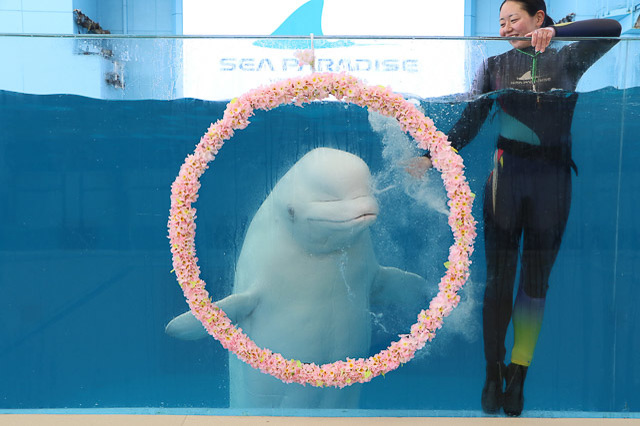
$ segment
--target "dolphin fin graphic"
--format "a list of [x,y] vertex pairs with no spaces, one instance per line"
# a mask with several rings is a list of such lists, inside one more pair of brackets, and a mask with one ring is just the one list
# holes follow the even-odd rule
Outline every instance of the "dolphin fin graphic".
[[301,6],[290,15],[271,35],[294,36],[307,36],[312,33],[315,35],[323,35],[321,23],[324,0],[310,0]]
[[[311,33],[315,36],[324,36],[322,28],[322,19],[324,0],[310,0],[302,5],[291,14],[271,35],[276,36],[299,36],[308,37]],[[309,40],[305,39],[279,40],[267,39],[265,40],[257,40],[253,43],[255,46],[280,49],[293,49],[298,50],[311,48]],[[314,47],[317,49],[327,48],[346,47],[352,46],[354,43],[348,40],[316,40]]]

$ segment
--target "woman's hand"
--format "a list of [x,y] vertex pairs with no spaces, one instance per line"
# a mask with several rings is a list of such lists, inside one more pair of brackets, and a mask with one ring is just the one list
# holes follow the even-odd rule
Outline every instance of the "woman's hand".
[[423,177],[427,170],[429,170],[433,166],[430,158],[423,156],[415,157],[408,161],[405,169],[413,178],[419,179]]
[[531,37],[531,43],[535,50],[543,53],[550,43],[552,38],[556,35],[555,28],[551,27],[544,27],[535,30],[532,32],[525,35],[525,37]]

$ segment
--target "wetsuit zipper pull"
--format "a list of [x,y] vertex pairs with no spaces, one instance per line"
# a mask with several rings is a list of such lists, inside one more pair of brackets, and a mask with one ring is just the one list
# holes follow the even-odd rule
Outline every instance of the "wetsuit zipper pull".
[[[522,53],[532,58],[532,67],[531,71],[532,85],[532,90],[537,93],[536,81],[537,77],[537,57],[540,53],[538,50],[535,54],[531,54],[520,49],[515,49]],[[539,108],[540,105],[540,97],[541,96],[537,95],[537,99],[536,101]]]
[[534,92],[537,92],[536,84],[537,70],[537,57],[535,56],[533,57],[532,72],[532,88]]

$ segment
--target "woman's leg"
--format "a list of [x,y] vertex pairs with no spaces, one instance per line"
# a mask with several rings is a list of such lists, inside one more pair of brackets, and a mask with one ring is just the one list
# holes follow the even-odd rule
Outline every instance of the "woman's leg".
[[524,212],[524,227],[520,282],[513,313],[514,337],[514,345],[511,356],[511,363],[507,370],[507,387],[505,393],[504,409],[507,414],[517,416],[522,412],[524,400],[523,387],[528,368],[531,362],[542,324],[544,309],[550,274],[559,250],[569,213],[571,193],[571,176],[569,168],[545,165],[533,173],[535,185],[530,193]]
[[559,251],[570,208],[571,184],[570,170],[548,165],[537,177],[537,193],[530,197],[524,212],[523,248],[519,289],[514,308],[513,316],[515,340],[510,362],[525,366],[530,365],[542,322],[546,295],[549,284],[549,277]]
[[484,223],[485,249],[487,268],[487,281],[484,295],[483,308],[483,330],[485,359],[489,363],[504,362],[506,351],[504,342],[509,323],[511,319],[513,299],[513,290],[518,260],[518,249],[520,237],[520,230],[502,230],[494,217],[488,217],[485,213]]
[[487,279],[483,305],[483,329],[485,360],[489,363],[504,362],[506,352],[504,342],[508,326],[511,319],[513,300],[513,291],[517,268],[519,252],[519,246],[523,228],[521,178],[517,172],[519,166],[512,156],[504,155],[485,185],[483,211]]
[[504,343],[507,330],[511,318],[513,298],[513,289],[517,267],[519,242],[522,231],[522,223],[520,219],[520,197],[511,177],[500,162],[485,185],[484,200],[484,223],[485,249],[487,268],[487,280],[483,305],[483,330],[485,358],[487,362],[485,383],[482,394],[482,407],[485,412],[493,414],[498,412],[502,405],[503,380],[505,376],[504,360],[506,351]]
[[525,291],[523,286],[520,285],[516,298],[513,315],[514,337],[514,344],[511,355],[511,363],[517,364],[523,366],[528,367],[532,360],[533,354],[541,328],[543,318],[545,302],[545,297],[532,297]]

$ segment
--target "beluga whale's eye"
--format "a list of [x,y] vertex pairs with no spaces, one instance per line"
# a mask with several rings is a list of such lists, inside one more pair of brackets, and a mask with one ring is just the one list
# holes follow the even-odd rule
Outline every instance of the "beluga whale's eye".
[[290,205],[287,207],[287,211],[289,215],[291,221],[294,221],[295,219],[295,211],[292,205]]

